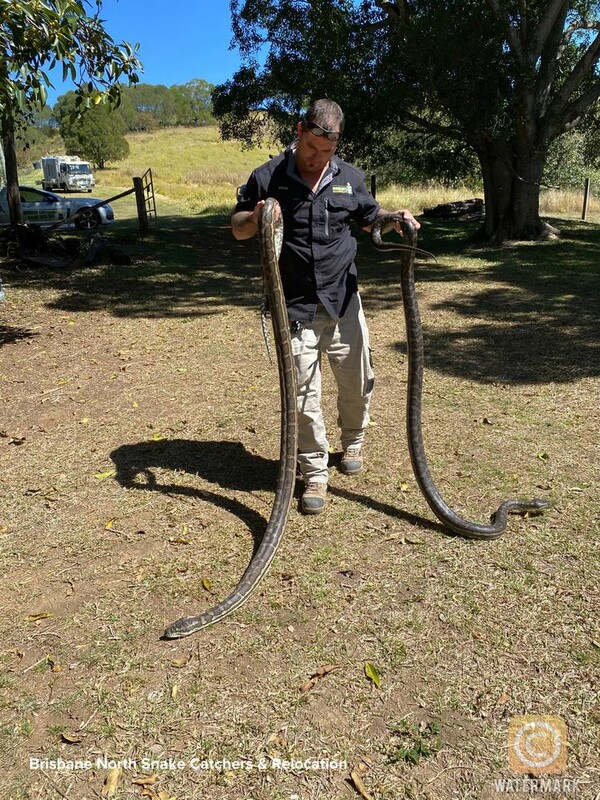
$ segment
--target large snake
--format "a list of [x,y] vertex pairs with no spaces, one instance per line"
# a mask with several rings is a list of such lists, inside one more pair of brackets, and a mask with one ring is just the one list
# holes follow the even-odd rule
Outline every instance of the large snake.
[[248,599],[268,570],[284,534],[294,491],[297,451],[296,380],[288,317],[278,264],[283,238],[283,225],[280,210],[276,200],[269,198],[261,209],[258,234],[264,280],[272,323],[278,363],[281,401],[281,428],[279,469],[273,508],[261,542],[239,583],[232,593],[214,607],[196,616],[184,617],[169,625],[162,636],[166,639],[183,638],[219,621],[240,607]]
[[[199,615],[180,618],[167,627],[163,635],[165,639],[183,638],[219,621],[240,607],[248,599],[268,570],[283,537],[292,500],[295,482],[297,435],[295,367],[291,347],[290,329],[278,265],[283,236],[281,213],[276,201],[269,197],[261,210],[258,233],[264,279],[272,321],[278,362],[281,402],[280,463],[273,509],[260,545],[236,588],[220,603]],[[403,251],[401,259],[401,282],[407,334],[409,371],[407,395],[407,426],[409,450],[413,469],[420,488],[432,510],[446,527],[463,537],[478,539],[495,539],[506,530],[508,514],[549,508],[551,504],[541,499],[504,501],[492,516],[490,525],[472,523],[462,518],[447,506],[437,490],[427,464],[421,429],[421,408],[423,377],[423,339],[414,279],[414,257],[417,252],[425,253],[416,248],[417,237],[414,227],[397,215],[382,215],[372,226],[371,236],[374,246],[379,250],[398,249]],[[405,244],[382,241],[382,228],[397,222],[402,225]]]
[[[543,499],[521,500],[514,499],[503,502],[491,516],[490,524],[473,523],[462,518],[447,505],[436,488],[427,463],[421,427],[421,420],[424,352],[421,322],[415,286],[414,271],[415,252],[422,252],[416,249],[417,236],[414,226],[398,215],[381,215],[374,223],[371,230],[371,241],[378,250],[398,249],[402,251],[400,276],[406,329],[408,358],[407,412],[406,416],[409,453],[416,480],[429,506],[444,526],[460,536],[473,539],[494,539],[503,534],[507,527],[509,514],[537,511],[551,507],[551,503]],[[399,222],[403,231],[404,244],[382,240],[382,229]]]

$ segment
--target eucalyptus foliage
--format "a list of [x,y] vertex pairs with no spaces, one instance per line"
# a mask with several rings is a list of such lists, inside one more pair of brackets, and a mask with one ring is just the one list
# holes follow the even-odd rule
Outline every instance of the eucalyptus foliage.
[[129,154],[129,145],[125,137],[126,125],[118,111],[107,104],[98,104],[79,117],[75,113],[76,96],[74,92],[69,92],[60,97],[54,107],[54,113],[59,125],[60,134],[64,143],[67,154],[76,155],[91,162],[99,169],[103,169],[107,162],[121,160]]

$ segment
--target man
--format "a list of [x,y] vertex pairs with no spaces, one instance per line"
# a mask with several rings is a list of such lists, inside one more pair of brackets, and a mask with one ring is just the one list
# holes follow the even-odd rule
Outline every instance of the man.
[[[325,509],[328,477],[328,443],[321,406],[321,354],[327,354],[338,388],[338,421],[343,451],[340,470],[347,475],[354,475],[363,469],[363,440],[369,419],[368,410],[374,382],[370,353],[368,332],[357,287],[356,242],[349,229],[352,220],[367,231],[379,215],[391,213],[381,208],[366,188],[363,173],[334,155],[344,127],[344,115],[338,103],[322,98],[314,103],[297,126],[297,139],[285,152],[259,167],[252,173],[231,217],[232,233],[239,241],[256,235],[260,209],[267,197],[274,197],[280,204],[284,226],[283,246],[279,264],[291,327],[298,386],[298,462],[305,484],[300,506],[305,514],[319,514]],[[409,211],[398,211],[416,227],[420,227]]]

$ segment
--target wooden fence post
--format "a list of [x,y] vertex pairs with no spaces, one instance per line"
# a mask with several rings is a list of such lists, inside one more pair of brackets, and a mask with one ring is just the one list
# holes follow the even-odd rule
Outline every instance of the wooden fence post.
[[590,178],[585,178],[584,193],[582,214],[582,220],[586,220],[588,205],[589,201],[590,185]]
[[145,234],[148,230],[148,223],[147,212],[142,179],[141,177],[133,177],[133,181],[135,193],[139,227],[140,233]]

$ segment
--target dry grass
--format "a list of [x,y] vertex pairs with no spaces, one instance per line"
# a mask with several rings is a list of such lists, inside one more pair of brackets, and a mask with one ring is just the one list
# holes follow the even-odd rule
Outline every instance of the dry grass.
[[[236,584],[270,513],[278,450],[278,378],[265,357],[256,310],[261,292],[255,243],[234,243],[224,217],[178,215],[180,198],[166,198],[167,208],[145,241],[135,241],[132,224],[118,222],[111,234],[135,256],[131,268],[100,266],[57,272],[1,270],[8,294],[0,327],[0,562],[4,581],[0,753],[0,796],[11,800],[100,798],[109,770],[101,759],[127,760],[114,797],[228,800],[341,800],[358,796],[349,775],[354,765],[369,763],[362,780],[373,800],[497,800],[496,779],[515,777],[507,765],[507,728],[516,714],[558,714],[568,725],[569,759],[564,775],[581,781],[578,798],[594,799],[600,790],[598,767],[598,455],[598,225],[568,222],[561,242],[480,251],[467,248],[468,225],[426,223],[420,240],[441,262],[418,266],[428,361],[424,425],[431,467],[448,501],[469,518],[484,520],[503,498],[514,495],[550,497],[555,509],[541,517],[511,518],[508,534],[491,543],[447,537],[432,517],[412,477],[404,436],[405,348],[397,262],[360,245],[361,282],[378,375],[364,474],[351,479],[332,469],[329,509],[321,518],[304,518],[293,508],[284,541],[270,572],[246,606],[225,622],[186,641],[162,642],[159,637],[167,622],[213,604]],[[30,769],[30,759],[91,760],[90,769]],[[337,447],[333,385],[326,371],[325,400],[333,446]],[[281,765],[277,759],[329,759],[331,769]],[[337,668],[304,693],[299,688],[327,663]],[[195,770],[209,759],[251,762],[265,769],[219,764]],[[379,689],[366,678],[364,664],[373,663],[382,679]],[[155,774],[149,789],[134,780]]]
[[[221,142],[217,127],[158,129],[150,133],[132,133],[128,135],[130,154],[124,161],[109,164],[107,169],[96,172],[97,187],[96,193],[105,198],[131,186],[132,177],[141,175],[151,167],[159,202],[167,205],[167,214],[174,203],[180,211],[194,214],[222,212],[232,206],[237,186],[245,182],[252,169],[280,150],[277,145],[267,143],[262,147],[243,151],[237,142]],[[448,187],[433,183],[422,186],[398,186],[380,187],[378,197],[384,206],[390,208],[409,208],[416,213],[440,203],[456,201],[482,195],[481,187],[464,186]],[[576,216],[581,215],[583,200],[583,187],[581,192],[555,189],[541,190],[541,213],[556,215],[564,213]],[[600,214],[600,199],[593,185],[588,209],[591,219]],[[116,209],[120,217],[135,215],[135,205],[126,201],[119,201]],[[41,173],[23,168],[20,180],[26,184],[40,179]]]

